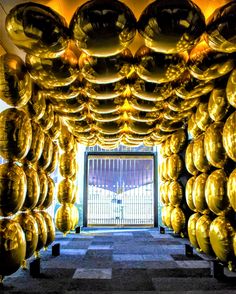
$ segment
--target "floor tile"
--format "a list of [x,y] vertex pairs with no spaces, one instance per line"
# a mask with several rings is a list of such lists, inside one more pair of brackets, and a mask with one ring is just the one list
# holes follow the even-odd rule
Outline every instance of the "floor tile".
[[76,255],[74,256],[79,255],[85,255],[87,251],[86,249],[61,249],[60,252],[61,254],[68,255]]
[[73,276],[73,279],[111,279],[112,277],[112,269],[110,268],[99,268],[95,269],[81,268],[77,268]]

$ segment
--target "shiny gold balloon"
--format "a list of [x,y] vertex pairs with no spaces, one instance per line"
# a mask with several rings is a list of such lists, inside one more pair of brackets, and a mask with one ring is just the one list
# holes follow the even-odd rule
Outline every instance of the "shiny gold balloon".
[[44,115],[46,110],[46,95],[40,90],[34,84],[34,90],[32,94],[31,98],[28,102],[26,106],[24,107],[25,111],[32,121],[38,122]]
[[235,212],[236,210],[236,189],[235,191],[236,183],[236,170],[235,168],[231,174],[230,174],[227,184],[227,195],[229,199],[230,204],[234,210]]
[[194,47],[190,53],[190,57],[188,63],[188,67],[191,74],[196,78],[200,80],[209,80],[218,78],[230,72],[234,67],[234,60],[231,54],[217,52],[211,49],[205,41],[204,39]]
[[46,222],[42,213],[38,211],[33,211],[33,216],[35,219],[37,223],[38,229],[38,241],[36,249],[36,253],[40,251],[42,248],[46,246],[47,240],[47,235],[48,231],[47,230],[47,226]]
[[47,194],[43,203],[40,207],[40,209],[46,209],[50,207],[51,206],[54,199],[55,188],[55,184],[53,179],[49,176],[47,178],[48,187]]
[[186,219],[184,213],[180,207],[176,207],[172,210],[171,215],[171,225],[175,233],[179,234],[180,233],[185,229],[186,223]]
[[65,152],[60,155],[59,168],[59,169],[61,176],[70,178],[71,177],[75,174],[76,170],[76,156],[75,152],[69,151],[71,152]]
[[[172,121],[175,123],[179,123],[182,119],[184,121],[189,118],[192,114],[193,113],[192,110],[186,111],[174,111],[170,109],[167,108],[164,113],[163,116],[164,119]],[[183,127],[183,125],[179,127],[179,128]]]
[[212,124],[208,128],[205,133],[204,140],[204,148],[207,160],[209,161],[209,163],[215,167],[219,168],[223,168],[227,160],[227,157],[223,144],[222,136],[224,124],[223,122],[216,122]]
[[180,129],[184,127],[184,122],[182,118],[178,118],[177,120],[170,120],[165,118],[164,117],[159,125],[160,130],[164,132],[170,133]]
[[170,156],[168,160],[168,169],[167,173],[168,173],[170,179],[175,180],[177,180],[180,175],[181,172],[183,168],[183,163],[181,158],[178,154],[174,154]]
[[0,154],[4,159],[15,158],[19,160],[23,159],[27,154],[30,148],[31,143],[32,139],[32,130],[30,121],[27,115],[22,111],[14,108],[10,108],[5,110],[0,113]]
[[147,46],[158,52],[163,52],[169,54],[185,51],[192,48],[197,42],[205,29],[205,21],[204,16],[198,6],[191,1],[185,0],[180,3],[175,0],[169,0],[168,2],[164,0],[155,1],[147,6],[141,14],[138,24],[139,32],[144,39]]
[[148,82],[155,83],[165,83],[173,81],[178,79],[185,70],[186,66],[184,59],[179,55],[166,54],[155,52],[144,46],[142,46],[137,50],[135,57],[137,61],[135,68],[136,72],[140,78]]
[[48,179],[46,174],[44,173],[46,172],[41,171],[39,172],[38,173],[40,185],[40,193],[38,201],[36,206],[39,207],[41,207],[45,200],[47,196],[48,192]]
[[172,212],[175,208],[173,206],[169,205],[166,207],[165,216],[165,220],[166,226],[172,229],[171,216]]
[[41,211],[41,213],[45,221],[47,229],[47,236],[46,243],[44,247],[48,248],[47,247],[55,240],[55,226],[52,218],[49,213],[45,211]]
[[23,168],[15,164],[7,163],[0,165],[0,216],[8,216],[14,214],[21,209],[24,203],[26,195],[27,183],[26,176],[24,172]]
[[[81,113],[85,108],[87,100],[80,92],[79,94],[74,97],[70,99],[57,99],[53,97],[50,96],[50,100],[53,106],[54,111],[62,117],[64,117],[72,120],[80,120]],[[75,116],[79,117],[76,119]]]
[[75,186],[74,182],[73,182],[68,178],[66,178],[61,181],[60,182],[58,186],[58,193],[57,195],[59,203],[63,204],[64,203],[72,203],[73,197],[74,199],[75,190]]
[[235,128],[236,122],[236,112],[235,112],[229,116],[225,123],[223,130],[223,145],[227,154],[232,160],[236,161],[236,132]]
[[63,126],[62,127],[61,134],[60,134],[58,142],[59,142],[59,146],[62,150],[66,151],[70,151],[74,146],[75,142],[75,139],[71,132],[69,132],[67,127]]
[[169,201],[171,205],[176,207],[180,206],[183,196],[183,191],[182,187],[178,181],[173,181],[172,183],[171,181],[168,187],[168,195]]
[[169,187],[171,183],[171,181],[166,181],[164,184],[163,191],[164,189],[163,193],[164,201],[166,204],[170,204],[169,195]]
[[167,208],[169,206],[163,206],[161,210],[161,214],[162,224],[165,226],[167,226],[166,222],[166,218]]
[[179,130],[172,134],[170,141],[170,148],[172,152],[172,153],[176,154],[183,150],[184,147],[186,143],[187,139],[186,133],[185,130]]
[[64,120],[65,123],[68,128],[69,131],[72,132],[73,135],[76,136],[81,133],[86,133],[91,131],[92,129],[92,124],[88,123],[90,122],[86,120],[78,121],[76,121]]
[[[164,109],[163,108],[164,104],[162,101],[158,102],[156,102],[140,99],[142,98],[130,97],[128,100],[129,104],[136,110],[146,112],[153,112]],[[131,112],[132,114],[132,111]],[[157,117],[158,119],[158,116]]]
[[230,222],[225,216],[219,216],[213,220],[210,226],[210,233],[209,231],[210,241],[211,245],[214,252],[219,259],[220,260],[224,262],[232,261],[235,257],[234,254],[233,243],[233,239],[235,235],[235,229]]
[[89,102],[89,109],[94,112],[97,113],[102,114],[115,113],[113,112],[117,113],[117,112],[121,107],[121,105],[123,101],[123,99],[115,98],[114,99],[100,100],[94,99],[90,99]]
[[166,204],[165,191],[165,182],[161,183],[160,186],[159,190],[160,196],[160,200],[163,205],[167,205],[169,203],[167,202]]
[[208,102],[201,102],[198,106],[196,111],[195,118],[197,126],[203,131],[205,131],[209,125],[210,125],[212,121],[209,115],[208,108]]
[[209,170],[210,166],[207,160],[204,148],[204,134],[203,134],[193,141],[193,151],[192,149],[193,155],[193,162],[196,168],[201,172],[206,172]]
[[199,246],[203,252],[209,255],[212,255],[213,253],[209,235],[210,231],[210,226],[212,222],[212,219],[207,215],[203,215],[197,220],[196,225],[196,236],[197,242],[199,245]]
[[0,268],[0,276],[7,276],[12,274],[17,271],[20,267],[22,263],[25,258],[26,252],[26,244],[25,235],[20,225],[17,221],[10,219],[4,218],[0,220],[0,261],[1,259]]
[[61,126],[62,122],[61,123],[61,118],[58,114],[54,113],[54,121],[52,126],[48,131],[48,133],[50,137],[53,141],[56,141],[60,135],[61,130]]
[[54,120],[54,108],[52,104],[47,102],[45,112],[43,116],[38,122],[43,130],[46,132],[53,126]]
[[[208,111],[211,119],[215,121],[219,121],[223,120],[227,113],[229,109],[229,104],[226,97],[226,93],[225,89],[219,88],[215,88],[211,93],[209,98],[208,105]],[[228,98],[228,93],[227,96]]]
[[136,32],[136,20],[132,11],[123,3],[119,1],[98,1],[92,0],[79,7],[74,14],[70,23],[70,32],[78,47],[89,55],[102,57],[116,55],[129,45],[132,41]]
[[127,77],[131,70],[132,53],[129,49],[125,49],[125,50],[118,54],[114,56],[106,57],[97,57],[89,55],[82,53],[79,60],[79,64],[81,72],[86,80],[92,83],[101,84],[113,83],[118,82]]
[[27,104],[27,103],[31,97],[32,93],[32,81],[23,61],[18,56],[11,54],[5,54],[0,57],[0,70],[1,74],[0,83],[0,96],[2,100],[11,106],[16,107],[21,107]]
[[198,248],[199,248],[198,242],[196,236],[196,224],[198,220],[201,216],[201,214],[197,213],[195,213],[191,215],[188,221],[188,223],[187,227],[189,240],[193,247]]
[[198,174],[198,171],[194,164],[193,159],[193,141],[191,141],[188,145],[186,149],[185,156],[185,165],[187,170],[190,174],[195,176],[196,175]]
[[47,6],[31,2],[17,5],[12,9],[10,11],[6,19],[6,29],[10,37],[16,46],[25,51],[34,55],[39,56],[42,58],[53,58],[62,54],[66,49],[68,40],[67,33],[66,23],[63,17]]
[[31,121],[32,131],[32,139],[31,143],[30,148],[27,154],[26,159],[33,163],[37,162],[41,156],[43,151],[44,145],[44,141],[45,137],[44,133],[39,125],[40,124],[34,123],[36,122]]
[[46,134],[45,136],[44,145],[43,151],[40,158],[39,159],[38,164],[42,169],[46,170],[49,166],[52,160],[53,150],[53,143],[50,137]]
[[196,177],[191,177],[187,182],[185,188],[185,193],[186,201],[188,206],[192,211],[196,211],[196,209],[193,199],[193,187]]
[[204,173],[203,173],[196,177],[196,178],[193,184],[192,191],[192,200],[197,212],[201,212],[203,214],[208,214],[209,212],[208,206],[206,201],[205,192],[206,180],[207,182],[208,175]]
[[169,137],[165,142],[165,153],[167,157],[171,156],[172,155],[171,144],[171,137]]
[[165,157],[162,163],[163,164],[162,169],[162,175],[165,181],[166,180],[171,179],[169,178],[168,169],[168,165],[169,157],[166,158]]
[[78,209],[75,205],[71,204],[70,203],[71,214],[73,223],[72,226],[72,230],[76,230],[75,229],[79,222],[79,213]]
[[112,99],[118,97],[124,93],[124,92],[127,88],[127,86],[123,81],[105,84],[101,84],[93,83],[87,81],[85,85],[85,89],[84,89],[86,93],[89,98],[101,100],[108,99]]
[[154,123],[150,124],[152,123],[147,123],[143,122],[133,121],[128,124],[129,130],[133,133],[137,134],[144,135],[150,134],[154,126]]
[[47,173],[51,174],[55,171],[58,164],[59,158],[59,148],[57,144],[58,143],[53,142],[53,148],[51,161],[49,165],[45,170]]
[[14,221],[18,222],[22,228],[24,232],[25,236],[26,244],[26,254],[24,259],[28,259],[29,258],[33,255],[36,250],[38,242],[38,226],[36,221],[32,214],[29,212],[23,212],[21,213],[16,215],[16,216],[14,219]]
[[190,117],[188,121],[188,129],[187,127],[188,133],[190,137],[195,139],[196,138],[202,133],[202,131],[198,126],[196,123],[196,116],[194,112]]
[[176,95],[172,96],[167,100],[167,105],[169,109],[177,112],[181,112],[188,111],[197,106],[200,102],[199,97],[191,99],[183,99],[179,97]]
[[[156,122],[159,117],[160,117],[161,113],[157,111],[150,112],[142,111],[138,111],[132,110],[132,111],[128,113],[129,119],[135,121],[140,122],[144,122],[148,123]],[[121,118],[121,115],[120,116]]]
[[229,200],[227,196],[227,177],[225,172],[221,169],[217,170],[216,170],[209,175],[206,182],[205,189],[205,195],[207,204],[210,210],[217,215],[221,215],[225,213],[229,208]]
[[236,93],[235,95],[236,89],[235,85],[236,83],[236,70],[234,69],[231,74],[228,80],[226,88],[226,93],[227,99],[231,106],[232,105],[235,109],[236,107]]
[[235,7],[236,3],[234,1],[230,1],[230,2],[222,6],[215,10],[212,14],[207,20],[206,36],[206,40],[209,46],[214,50],[222,52],[231,53],[236,51],[236,47],[235,34],[236,32],[234,26],[235,16],[236,15],[235,11]]
[[55,217],[56,221],[56,225],[57,229],[63,233],[63,234],[67,234],[73,227],[72,211],[71,210],[70,204],[65,203],[60,206],[56,212],[56,216]]
[[24,168],[24,170],[26,177],[27,188],[25,200],[23,205],[22,210],[31,210],[35,208],[38,202],[40,193],[40,184],[38,174],[36,170],[31,166],[29,165],[25,165]]

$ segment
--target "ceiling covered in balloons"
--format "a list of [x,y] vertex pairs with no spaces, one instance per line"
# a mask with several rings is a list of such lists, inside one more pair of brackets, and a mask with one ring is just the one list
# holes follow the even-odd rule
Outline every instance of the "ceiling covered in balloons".
[[[139,1],[132,0],[118,1],[97,0],[87,1],[46,1],[29,2],[21,1],[0,1],[0,6],[3,17],[1,21],[1,53],[9,52],[1,56],[0,65],[2,74],[0,82],[1,99],[9,105],[23,110],[47,132],[56,141],[62,129],[67,129],[79,143],[89,146],[99,145],[109,149],[115,148],[120,144],[136,147],[141,144],[152,146],[162,143],[176,131],[188,128],[190,136],[194,137],[196,132],[204,131],[209,122],[220,120],[228,110],[228,101],[233,107],[235,103],[234,90],[234,68],[236,45],[235,21],[236,17],[236,3],[232,1],[175,0]],[[227,97],[221,91],[227,86]]]

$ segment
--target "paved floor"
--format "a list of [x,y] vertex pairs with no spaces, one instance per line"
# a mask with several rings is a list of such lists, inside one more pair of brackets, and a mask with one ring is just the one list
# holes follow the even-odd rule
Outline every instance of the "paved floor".
[[195,253],[192,257],[185,257],[185,245],[189,241],[170,234],[160,234],[157,230],[112,231],[86,231],[79,234],[71,234],[64,237],[58,232],[55,242],[61,244],[61,255],[57,257],[51,256],[51,248],[41,253],[41,273],[39,278],[32,278],[27,271],[19,270],[11,276],[5,278],[3,287],[0,289],[0,293],[85,293],[152,293],[200,293],[204,292],[211,293],[236,293],[236,275],[223,281],[219,281],[212,277],[211,262],[209,257]]

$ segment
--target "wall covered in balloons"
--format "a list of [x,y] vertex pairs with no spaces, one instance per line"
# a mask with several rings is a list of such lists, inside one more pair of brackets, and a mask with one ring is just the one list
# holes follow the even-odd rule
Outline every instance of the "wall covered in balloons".
[[[235,168],[236,154],[236,100],[235,63],[236,41],[236,3],[232,1],[215,10],[207,20],[198,6],[190,0],[157,0],[148,5],[137,20],[129,7],[120,1],[92,0],[78,7],[69,23],[51,7],[31,2],[20,4],[11,9],[6,19],[6,30],[12,42],[26,54],[25,61],[9,52],[0,57],[0,98],[10,107],[0,113],[0,154],[6,161],[0,168],[0,260],[0,276],[10,275],[23,264],[27,258],[52,242],[55,234],[54,224],[46,210],[51,205],[54,194],[54,183],[50,175],[58,165],[62,179],[57,188],[57,197],[61,205],[56,214],[56,227],[65,234],[74,228],[78,220],[78,212],[75,206],[76,187],[75,182],[80,163],[76,161],[77,143],[87,146],[99,145],[105,149],[112,149],[122,144],[132,147],[162,145],[161,152],[165,158],[159,170],[163,181],[160,190],[163,205],[163,222],[177,233],[188,234],[191,244],[208,254],[215,254],[220,260],[230,263],[234,261],[236,248],[235,225],[236,194],[235,190],[236,174]],[[145,43],[133,54],[129,48],[137,32]]]

